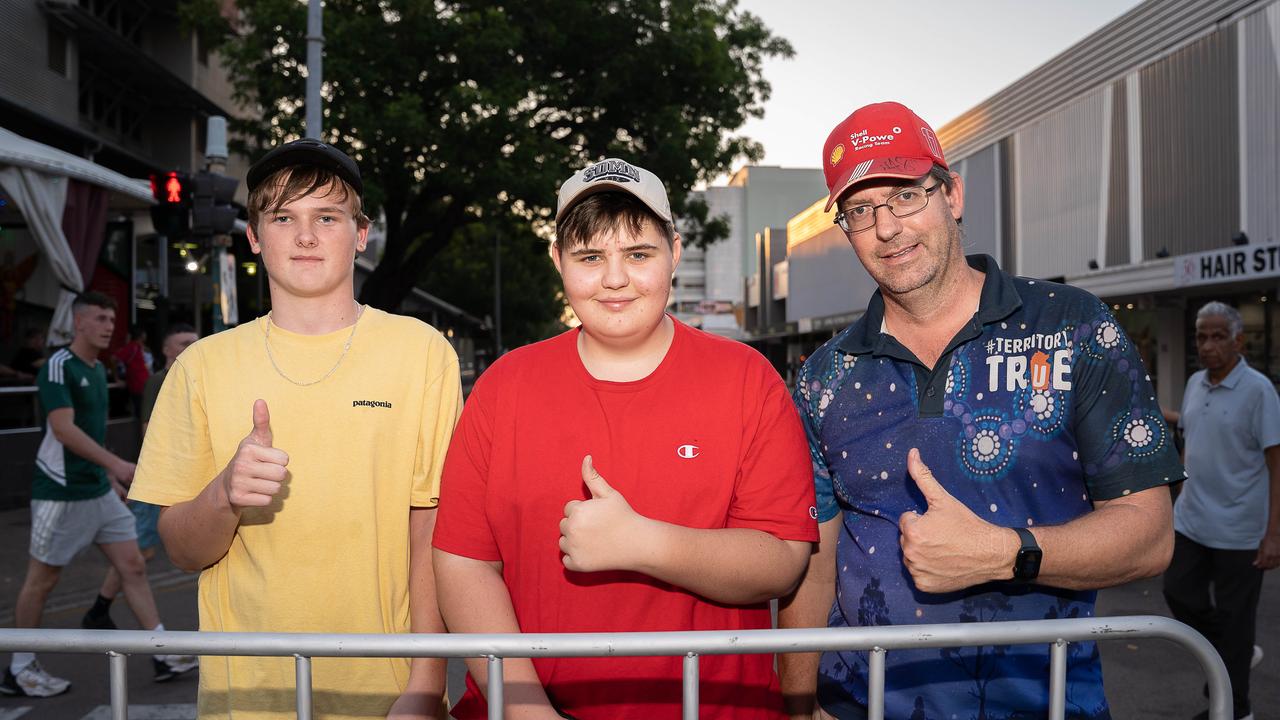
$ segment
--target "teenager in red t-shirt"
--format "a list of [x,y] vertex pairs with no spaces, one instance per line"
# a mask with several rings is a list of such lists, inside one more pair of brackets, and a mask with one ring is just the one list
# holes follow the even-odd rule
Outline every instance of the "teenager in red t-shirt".
[[124,381],[134,405],[134,414],[141,416],[141,396],[151,370],[146,346],[147,336],[145,328],[135,325],[130,328],[129,341],[115,352],[115,358],[123,369],[120,379]]
[[[687,327],[664,313],[681,250],[663,185],[652,173],[620,160],[605,160],[578,173],[560,188],[554,260],[581,328],[507,354],[480,377],[466,405],[446,458],[434,541],[439,603],[450,632],[595,632],[770,628],[768,600],[788,593],[798,581],[817,537],[811,467],[804,435],[782,380],[762,356],[746,346]],[[681,699],[681,657],[506,659],[505,696],[509,718],[677,718]],[[782,706],[771,655],[705,656],[700,663],[702,718],[781,718]],[[485,661],[469,661],[468,692],[453,709],[457,718],[484,717]]]

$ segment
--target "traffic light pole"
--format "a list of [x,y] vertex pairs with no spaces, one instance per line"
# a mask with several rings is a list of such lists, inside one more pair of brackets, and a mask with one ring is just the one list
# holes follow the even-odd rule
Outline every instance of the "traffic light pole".
[[[150,209],[157,236],[164,238],[184,238],[195,242],[182,247],[183,255],[191,247],[201,248],[208,239],[211,268],[212,304],[213,308],[211,330],[216,333],[239,321],[235,300],[236,267],[228,265],[227,248],[231,247],[231,237],[239,211],[234,204],[234,197],[240,181],[224,174],[228,155],[225,117],[213,116],[208,119],[205,169],[192,176],[177,170],[151,176],[151,191],[157,203]],[[188,270],[192,275],[192,294],[196,328],[200,328],[201,313],[199,263],[192,257],[188,263]],[[221,287],[225,279],[229,287]]]
[[[217,333],[226,329],[221,306],[222,290],[221,285],[223,276],[222,271],[226,258],[227,249],[231,244],[231,237],[227,234],[216,234],[211,237],[211,248],[212,266],[210,270],[210,276],[212,283],[213,296],[212,313],[212,332]],[[207,172],[222,174],[226,167],[225,158],[210,159],[206,164]]]
[[[212,291],[212,332],[216,333],[226,329],[226,323],[223,316],[222,305],[224,290],[221,286],[223,281],[223,270],[226,260],[227,250],[231,245],[231,235],[215,230],[210,238],[211,250],[211,262],[210,275]],[[216,116],[208,118],[205,172],[220,176],[224,174],[227,159],[226,126],[225,118]],[[216,184],[203,189],[212,195],[211,201],[216,204],[221,200],[230,198],[219,198]],[[210,221],[214,221],[211,212]]]
[[[160,328],[168,327],[170,294],[168,252],[170,242],[181,240],[185,242],[189,238],[192,197],[189,175],[180,171],[175,170],[151,175],[151,188],[156,204],[151,207],[151,218],[159,242],[160,293],[157,303],[157,320]],[[199,330],[200,325],[198,279],[193,276],[193,325]]]

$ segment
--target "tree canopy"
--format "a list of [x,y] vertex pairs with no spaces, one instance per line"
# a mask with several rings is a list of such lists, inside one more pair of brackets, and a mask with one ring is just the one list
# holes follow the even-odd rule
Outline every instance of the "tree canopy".
[[[466,252],[441,253],[453,243],[477,244],[476,252],[493,252],[485,229],[495,224],[521,227],[523,233],[548,237],[559,184],[576,170],[603,157],[620,157],[652,170],[665,181],[675,214],[693,227],[689,240],[704,244],[726,235],[727,225],[689,197],[690,188],[727,172],[735,162],[761,158],[760,144],[736,133],[750,116],[759,116],[771,90],[761,71],[765,58],[791,55],[791,46],[731,0],[522,0],[515,2],[424,0],[327,0],[324,11],[324,139],[351,152],[366,178],[366,206],[385,213],[386,244],[379,266],[363,287],[361,301],[394,310],[433,261],[464,257]],[[231,121],[243,150],[253,158],[276,144],[304,135],[306,3],[299,0],[236,0],[239,16],[233,24],[220,16],[217,0],[188,0],[182,9],[187,21],[221,53],[247,117]]]

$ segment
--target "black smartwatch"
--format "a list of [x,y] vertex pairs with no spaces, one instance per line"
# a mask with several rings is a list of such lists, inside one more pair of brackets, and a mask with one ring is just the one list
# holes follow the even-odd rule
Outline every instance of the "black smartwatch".
[[1014,580],[1020,582],[1030,582],[1037,578],[1039,574],[1043,553],[1034,536],[1027,528],[1013,528],[1019,536],[1021,541],[1021,546],[1017,554],[1014,565]]

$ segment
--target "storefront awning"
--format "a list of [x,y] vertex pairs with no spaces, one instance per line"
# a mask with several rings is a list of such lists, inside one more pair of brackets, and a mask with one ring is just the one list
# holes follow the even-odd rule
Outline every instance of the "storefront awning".
[[1147,293],[1163,292],[1176,289],[1173,258],[1161,258],[1138,263],[1105,268],[1080,275],[1064,277],[1064,283],[1084,289],[1100,298],[1116,297]]

